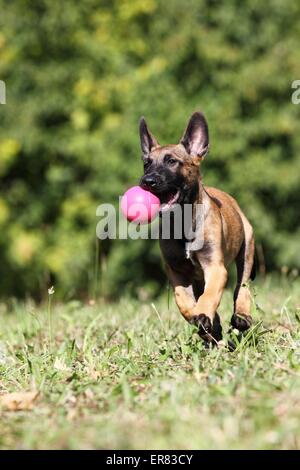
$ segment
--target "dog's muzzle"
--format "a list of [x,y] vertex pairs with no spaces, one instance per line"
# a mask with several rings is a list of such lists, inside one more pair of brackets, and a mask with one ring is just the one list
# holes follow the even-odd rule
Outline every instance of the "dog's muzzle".
[[158,187],[158,183],[157,178],[154,177],[156,176],[149,175],[145,175],[141,178],[140,185],[143,189],[150,190],[150,191]]

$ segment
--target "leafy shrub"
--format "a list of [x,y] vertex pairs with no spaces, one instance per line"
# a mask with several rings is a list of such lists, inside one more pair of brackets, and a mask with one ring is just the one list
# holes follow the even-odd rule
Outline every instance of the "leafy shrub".
[[[92,294],[95,277],[95,209],[102,202],[118,202],[118,197],[129,186],[137,183],[141,170],[137,123],[140,115],[145,115],[153,131],[163,143],[178,141],[191,113],[201,107],[210,123],[211,151],[202,167],[206,185],[216,185],[236,196],[255,227],[258,245],[263,248],[267,268],[300,267],[299,235],[300,107],[291,103],[291,82],[299,77],[299,2],[291,0],[273,0],[263,3],[257,0],[219,2],[200,0],[183,1],[141,0],[102,1],[88,0],[64,2],[18,0],[8,3],[1,0],[0,77],[7,84],[7,105],[1,106],[0,151],[0,222],[2,230],[0,259],[1,295],[32,295],[39,297],[53,281],[61,295],[68,296]],[[100,243],[99,252],[101,293],[110,296],[120,295],[128,288],[133,291],[148,284],[154,294],[165,284],[157,242],[147,240]]]

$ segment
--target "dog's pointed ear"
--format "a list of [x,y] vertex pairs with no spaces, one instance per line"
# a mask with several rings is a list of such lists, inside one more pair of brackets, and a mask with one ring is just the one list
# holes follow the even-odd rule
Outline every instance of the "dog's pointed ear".
[[206,120],[203,114],[199,112],[195,112],[191,117],[189,121],[186,129],[182,138],[180,142],[185,148],[188,153],[192,156],[204,157],[207,153],[209,148],[209,142],[208,125]]
[[139,124],[140,139],[142,152],[145,157],[149,155],[152,149],[153,148],[159,145],[157,141],[150,131],[148,127],[144,117],[141,117]]

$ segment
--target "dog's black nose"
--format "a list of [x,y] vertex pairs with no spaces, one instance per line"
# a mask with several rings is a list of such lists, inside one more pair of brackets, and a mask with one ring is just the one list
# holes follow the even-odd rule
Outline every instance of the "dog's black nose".
[[154,188],[156,185],[157,184],[155,178],[151,176],[144,176],[141,181],[141,185],[144,189],[147,188]]

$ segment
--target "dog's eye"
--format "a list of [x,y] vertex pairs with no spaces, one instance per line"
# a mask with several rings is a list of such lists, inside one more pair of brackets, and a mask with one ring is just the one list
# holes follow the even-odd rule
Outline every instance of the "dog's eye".
[[164,158],[164,162],[167,164],[171,165],[171,166],[176,164],[177,162],[178,164],[178,160],[175,158],[170,154],[165,154]]
[[151,160],[145,160],[144,163],[144,169],[147,169],[151,164]]

